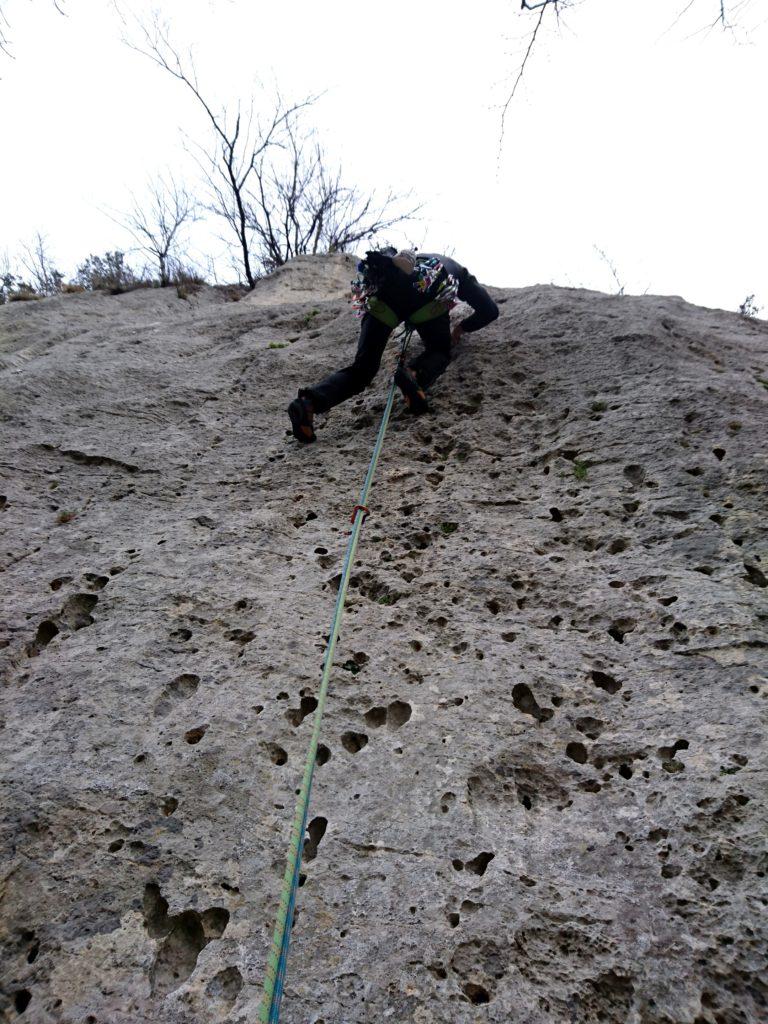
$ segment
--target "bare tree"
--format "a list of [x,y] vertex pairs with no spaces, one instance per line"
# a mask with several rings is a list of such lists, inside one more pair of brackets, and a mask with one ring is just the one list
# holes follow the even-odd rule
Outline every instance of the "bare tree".
[[212,128],[212,141],[208,146],[199,147],[203,157],[202,165],[211,193],[210,211],[224,219],[234,236],[239,249],[243,272],[249,287],[253,287],[256,277],[252,263],[250,247],[252,232],[248,222],[247,193],[259,162],[270,148],[281,145],[280,136],[288,120],[295,112],[311,103],[311,99],[292,104],[285,104],[278,95],[271,116],[262,122],[256,115],[252,99],[244,115],[242,105],[238,103],[234,114],[223,107],[217,112],[202,94],[192,58],[188,56],[185,62],[170,41],[166,30],[155,19],[151,28],[139,23],[142,45],[136,45],[127,40],[129,46],[150,59],[189,89],[206,114]]
[[[509,108],[521,82],[530,59],[547,11],[551,10],[554,17],[559,22],[562,12],[566,9],[574,7],[585,0],[521,0],[520,10],[524,13],[536,13],[534,24],[512,86],[502,107],[500,122],[499,153],[503,142],[506,118]],[[716,17],[706,28],[711,29],[719,25],[725,30],[732,32],[736,24],[730,15],[741,15],[753,0],[730,0],[730,4],[724,0],[705,0],[716,13]],[[677,16],[673,24],[677,24],[699,0],[690,0]]]
[[[6,33],[10,26],[10,24],[4,10],[4,5],[0,4],[0,52],[14,59],[9,49],[10,41]],[[59,14],[66,17],[66,13],[63,8],[63,0],[51,0],[54,7]]]
[[133,196],[133,208],[125,215],[124,224],[139,244],[141,248],[158,266],[161,286],[165,287],[171,282],[174,262],[178,263],[179,246],[183,227],[197,218],[197,205],[194,199],[184,188],[177,185],[172,176],[166,180],[161,177],[149,182],[147,202],[141,203]]
[[20,262],[30,276],[31,286],[39,295],[48,296],[59,293],[62,288],[64,276],[55,266],[48,248],[47,240],[39,231],[31,243],[23,246]]
[[747,296],[744,301],[739,307],[739,313],[746,318],[757,318],[761,308],[755,301],[755,295],[754,293]]
[[330,170],[324,151],[311,132],[301,136],[292,117],[285,125],[285,149],[276,156],[262,158],[255,169],[255,190],[248,195],[247,216],[263,267],[268,271],[283,264],[289,259],[305,253],[344,252],[357,243],[413,218],[422,207],[402,208],[409,197],[396,195],[391,190],[379,200],[373,195],[365,196],[356,188],[344,183],[341,167]]
[[606,263],[613,277],[617,287],[616,295],[623,296],[625,292],[625,286],[620,279],[617,269],[614,262],[610,258],[603,250],[596,245],[593,246],[593,247],[602,260]]

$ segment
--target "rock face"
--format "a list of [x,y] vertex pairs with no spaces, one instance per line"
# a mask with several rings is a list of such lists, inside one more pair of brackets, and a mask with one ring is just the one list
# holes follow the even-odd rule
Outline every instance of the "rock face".
[[285,303],[312,303],[316,300],[326,302],[332,299],[343,299],[348,297],[351,280],[357,276],[356,265],[358,260],[349,254],[340,253],[322,257],[307,255],[297,257],[267,276],[257,281],[255,287],[243,300],[249,304],[272,306]]
[[[492,290],[502,314],[492,327],[466,340],[433,393],[434,412],[414,420],[398,402],[371,499],[326,712],[282,1019],[288,1024],[519,1022],[525,1024],[752,1024],[768,1020],[766,973],[766,718],[768,639],[765,440],[768,325],[669,298],[621,297],[550,287]],[[4,1020],[82,1024],[253,1022],[256,1012],[351,508],[357,500],[386,394],[387,378],[329,416],[316,445],[301,448],[286,433],[285,406],[297,389],[352,358],[356,326],[344,302],[314,294],[308,304],[258,305],[206,288],[184,302],[172,290],[66,297],[0,309],[2,409],[3,760],[1,924]]]

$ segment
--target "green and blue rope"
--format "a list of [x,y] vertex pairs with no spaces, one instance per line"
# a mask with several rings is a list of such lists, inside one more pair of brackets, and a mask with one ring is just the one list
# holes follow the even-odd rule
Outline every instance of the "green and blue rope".
[[[353,525],[346,552],[323,668],[317,706],[314,713],[313,728],[290,836],[286,867],[270,952],[267,961],[263,995],[258,1018],[260,1024],[279,1024],[280,1009],[286,974],[291,932],[300,877],[301,862],[322,717],[326,701],[331,671],[352,568],[362,527],[368,512],[367,501],[383,445],[394,401],[395,383],[393,375],[379,430],[358,504],[353,511]],[[406,327],[402,336],[398,365],[403,364],[413,328]]]

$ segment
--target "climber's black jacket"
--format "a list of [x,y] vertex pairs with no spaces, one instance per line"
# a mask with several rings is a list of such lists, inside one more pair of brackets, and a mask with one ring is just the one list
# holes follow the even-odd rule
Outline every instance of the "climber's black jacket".
[[[368,312],[362,318],[357,354],[351,364],[335,372],[313,387],[300,389],[299,396],[312,400],[314,412],[324,412],[363,390],[373,379],[379,368],[383,352],[392,328]],[[422,387],[427,388],[443,373],[451,359],[451,329],[448,311],[419,325],[416,329],[424,344],[424,351],[409,362],[410,367]],[[471,333],[485,326],[498,317],[498,308],[488,293],[465,267],[449,257],[437,254],[418,254],[422,256],[434,255],[459,282],[458,298],[473,307],[473,313],[461,323],[463,330]],[[401,320],[405,320],[424,305],[424,297],[415,290],[410,276],[395,267],[375,293]]]
[[419,257],[435,257],[443,264],[447,271],[455,277],[459,283],[458,298],[472,307],[475,312],[460,323],[462,328],[466,333],[471,333],[486,326],[498,317],[499,313],[498,308],[486,290],[479,284],[477,280],[466,268],[450,257],[439,254],[427,253],[418,253]]

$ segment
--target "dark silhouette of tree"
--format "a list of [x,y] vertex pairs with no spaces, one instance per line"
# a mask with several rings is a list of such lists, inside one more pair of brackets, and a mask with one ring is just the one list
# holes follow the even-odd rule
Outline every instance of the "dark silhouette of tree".
[[191,55],[183,58],[172,44],[165,29],[155,19],[150,28],[139,22],[141,44],[127,43],[184,85],[192,94],[205,113],[212,130],[210,143],[195,145],[197,162],[204,176],[209,196],[206,208],[226,223],[230,239],[234,238],[244,279],[252,289],[260,271],[273,269],[297,254],[342,251],[359,241],[413,217],[419,208],[403,209],[399,204],[408,200],[389,191],[380,200],[344,183],[340,169],[331,170],[321,147],[299,127],[299,116],[318,99],[313,97],[286,104],[278,94],[266,119],[257,116],[254,98],[219,110],[203,95]]
[[365,196],[356,187],[344,184],[341,168],[330,168],[323,150],[311,132],[300,136],[294,118],[286,123],[284,149],[269,160],[261,160],[255,171],[256,186],[247,206],[248,223],[252,229],[262,266],[269,271],[298,255],[347,251],[359,242],[415,217],[421,207],[402,208],[410,197],[397,195],[390,190],[379,200],[374,194]]
[[139,46],[128,41],[129,46],[150,59],[188,89],[205,112],[212,129],[212,138],[208,146],[199,146],[203,158],[202,165],[211,193],[210,211],[224,219],[236,239],[244,275],[249,287],[253,288],[256,278],[251,258],[251,234],[247,212],[249,185],[259,162],[270,147],[280,145],[280,134],[290,116],[312,101],[308,100],[286,105],[278,95],[271,115],[263,122],[256,116],[253,99],[248,103],[245,115],[239,102],[233,114],[224,107],[218,113],[203,95],[191,56],[185,62],[171,43],[165,30],[156,19],[150,28],[142,24],[138,25],[144,42]]
[[53,259],[49,251],[47,240],[39,231],[31,243],[23,246],[20,261],[29,276],[31,287],[38,294],[44,296],[55,295],[61,291],[64,279],[64,275],[55,267]]
[[160,177],[149,183],[147,200],[141,203],[133,196],[133,207],[125,216],[122,222],[136,240],[141,248],[158,266],[160,284],[164,287],[172,282],[174,265],[180,266],[180,253],[181,233],[184,226],[197,218],[197,204],[186,190],[176,184],[172,177],[167,180]]

